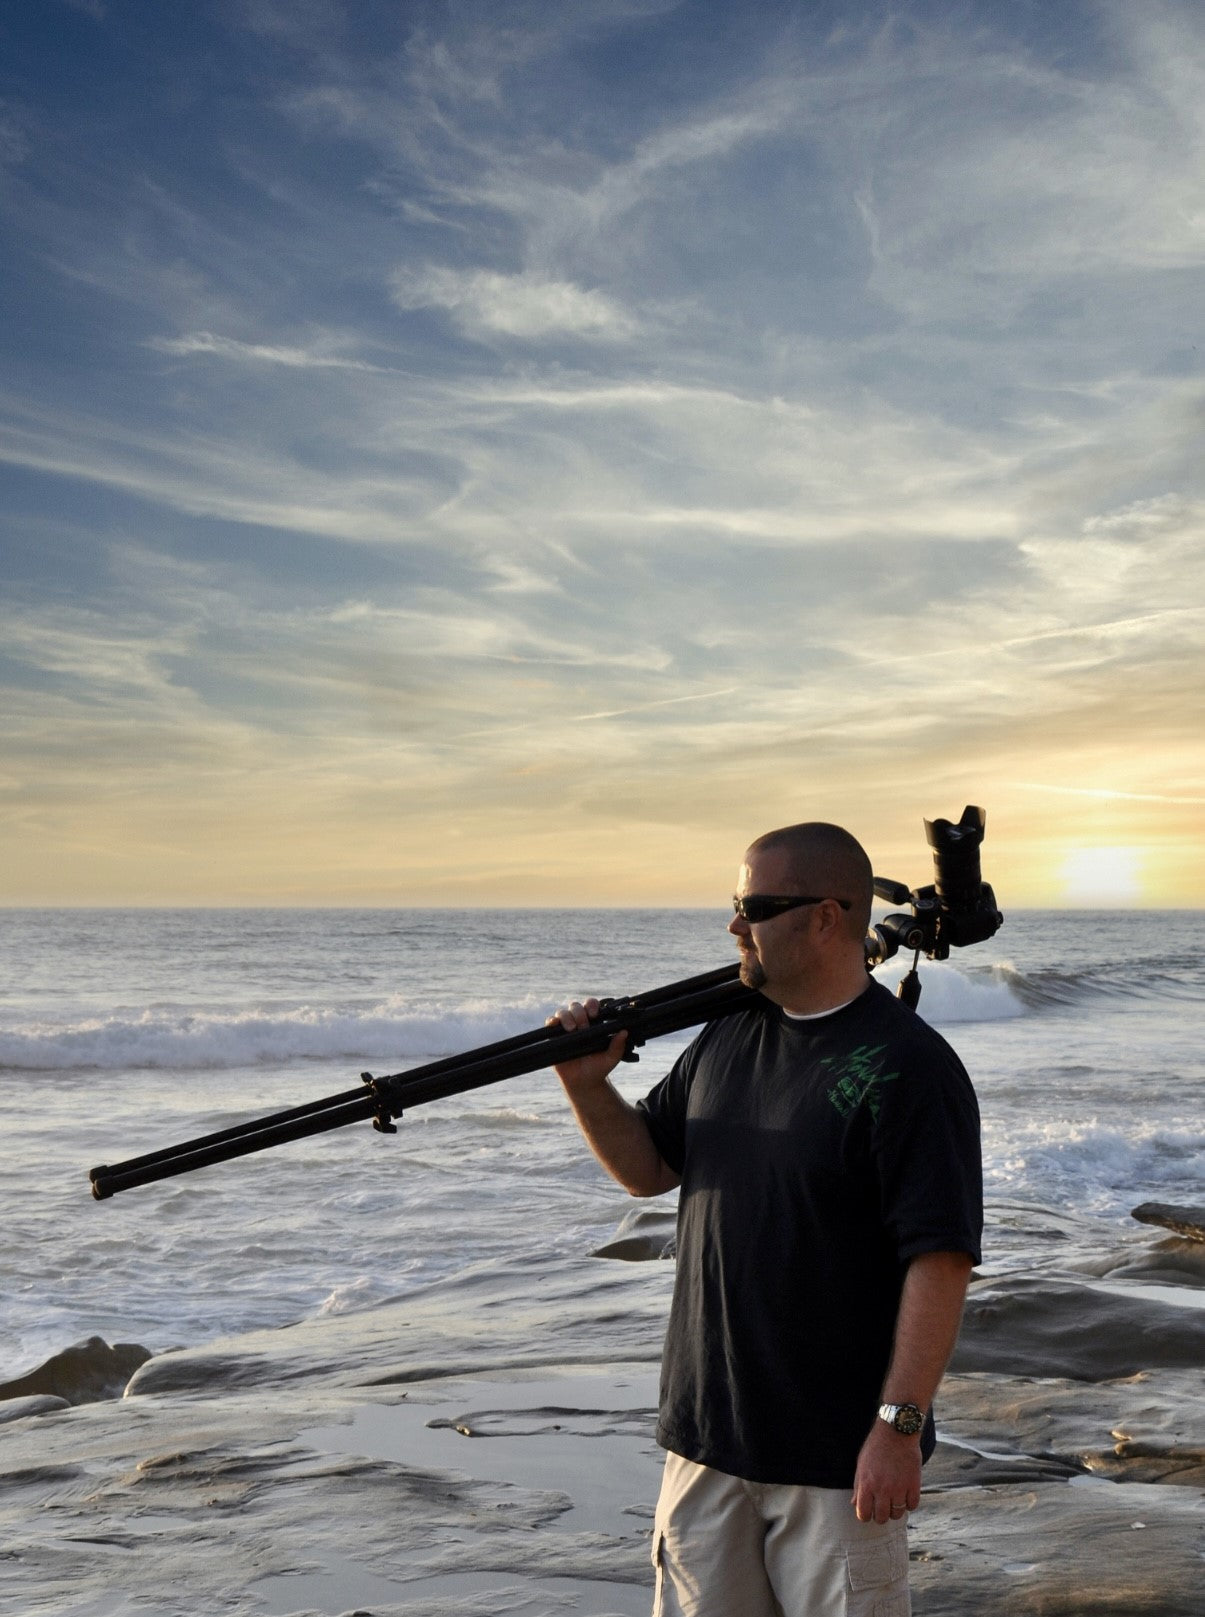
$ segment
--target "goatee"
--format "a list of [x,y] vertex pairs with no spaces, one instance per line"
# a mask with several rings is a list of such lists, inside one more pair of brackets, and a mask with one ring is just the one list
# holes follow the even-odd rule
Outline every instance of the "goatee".
[[756,990],[761,988],[766,981],[766,974],[760,960],[755,956],[748,953],[742,954],[739,973],[740,981],[748,988]]

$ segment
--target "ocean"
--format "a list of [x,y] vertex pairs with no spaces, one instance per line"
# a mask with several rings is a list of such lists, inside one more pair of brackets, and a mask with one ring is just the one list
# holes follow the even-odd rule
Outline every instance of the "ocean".
[[[389,1137],[362,1123],[96,1201],[89,1195],[88,1170],[356,1086],[360,1070],[389,1073],[537,1027],[560,1000],[589,993],[637,993],[732,961],[725,914],[707,910],[6,910],[0,914],[0,1229],[0,1381],[19,1376],[69,1344],[94,1335],[159,1351],[320,1316],[372,1310],[440,1280],[508,1264],[538,1287],[540,1271],[605,1244],[634,1204],[598,1170],[578,1137],[554,1076],[544,1071],[414,1109]],[[952,1041],[971,1073],[981,1102],[988,1208],[983,1272],[1000,1275],[1079,1265],[1152,1236],[1129,1216],[1139,1202],[1201,1202],[1205,1171],[1205,915],[1200,912],[1009,912],[997,937],[921,967],[921,1012]],[[661,1076],[689,1034],[652,1041],[617,1080],[633,1099]],[[892,986],[909,963],[898,956],[875,974]]]

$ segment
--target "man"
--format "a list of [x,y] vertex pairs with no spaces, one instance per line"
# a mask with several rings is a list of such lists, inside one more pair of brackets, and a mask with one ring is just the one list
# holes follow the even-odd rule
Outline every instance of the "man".
[[[656,1617],[905,1617],[908,1612],[906,1518],[919,1504],[922,1461],[933,1448],[932,1401],[954,1345],[983,1223],[977,1106],[967,1074],[946,1042],[866,972],[864,946],[872,898],[872,868],[858,841],[839,827],[811,822],[769,833],[752,844],[740,870],[730,930],[741,951],[741,977],[766,1003],[706,1025],[663,1081],[637,1106],[624,1101],[608,1080],[626,1041],[557,1068],[585,1137],[606,1169],[634,1196],[653,1196],[680,1186],[677,1272],[663,1363],[658,1440],[668,1451],[655,1524]],[[584,1027],[599,1006],[591,999],[557,1013],[566,1028]]]

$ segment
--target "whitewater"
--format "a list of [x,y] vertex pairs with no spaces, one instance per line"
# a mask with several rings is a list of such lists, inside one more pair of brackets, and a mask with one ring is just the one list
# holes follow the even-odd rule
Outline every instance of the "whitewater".
[[[475,1267],[515,1261],[538,1287],[541,1264],[605,1244],[632,1206],[581,1146],[553,1075],[544,1071],[412,1111],[391,1138],[365,1123],[94,1202],[87,1170],[350,1088],[364,1069],[390,1073],[534,1028],[565,997],[643,991],[731,961],[725,914],[703,910],[269,910],[6,910],[0,917],[0,1217],[5,1234],[0,1264],[0,1379],[17,1376],[68,1344],[93,1335],[161,1350],[329,1314],[368,1310]],[[1205,1065],[1202,1060],[1205,916],[1184,912],[1011,912],[995,939],[921,966],[921,1011],[962,1054],[980,1097],[988,1200],[984,1273],[1037,1272],[1150,1236],[1129,1215],[1140,1202],[1200,1202],[1205,1171]],[[617,1077],[632,1099],[656,1082],[690,1035],[651,1042]],[[911,961],[897,957],[875,975],[893,986]]]

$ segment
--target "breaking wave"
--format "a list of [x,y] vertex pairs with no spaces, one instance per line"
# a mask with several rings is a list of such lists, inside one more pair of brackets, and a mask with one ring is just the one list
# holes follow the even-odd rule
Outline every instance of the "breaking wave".
[[391,1063],[435,1058],[508,1038],[539,1025],[550,1008],[531,1001],[520,1005],[466,1005],[446,1014],[409,1012],[382,1006],[359,1012],[302,1006],[286,1011],[249,1010],[233,1014],[157,1009],[129,1015],[112,1015],[55,1027],[36,1024],[0,1031],[0,1069],[53,1071],[154,1069],[177,1070],[224,1069],[310,1060],[383,1061]]
[[994,1195],[1022,1192],[1086,1211],[1127,1215],[1136,1198],[1162,1197],[1183,1201],[1186,1186],[1197,1184],[1205,1167],[1205,1132],[1186,1123],[1178,1128],[1167,1121],[1145,1124],[1127,1116],[1124,1120],[1093,1116],[1082,1119],[1052,1117],[1010,1120],[1006,1125],[989,1120],[984,1131],[985,1188]]
[[[922,993],[918,1009],[924,1019],[937,1026],[958,1023],[1006,1020],[1025,1015],[1027,1004],[1017,989],[1016,974],[1007,975],[994,971],[971,975],[946,962],[923,962],[919,969]],[[875,972],[875,978],[893,991],[908,969],[908,962],[897,958]]]
[[[960,975],[951,965],[943,963],[921,964],[920,973],[926,999],[941,1006],[933,1018],[955,1021],[992,1020],[999,1017],[1081,1005],[1093,1000],[1138,1001],[1195,999],[1200,992],[1174,968],[1137,970],[1132,967],[1122,970],[1107,963],[1094,963],[1089,970],[1051,969],[1025,971],[1006,961],[985,968],[971,966],[959,989],[950,983]],[[893,986],[904,971],[893,961],[888,968]],[[875,975],[888,982],[887,972],[881,971]],[[937,990],[931,997],[927,989],[934,984]]]
[[[553,1006],[529,999],[509,1004],[475,1002],[454,1007],[446,1013],[409,1010],[390,1002],[352,1010],[303,1005],[287,1009],[255,1008],[226,1013],[162,1008],[90,1018],[56,1026],[32,1023],[0,1031],[0,1070],[57,1071],[99,1070],[217,1070],[309,1060],[400,1063],[438,1058],[518,1035],[538,1027]],[[922,970],[922,1015],[934,1023],[1000,1020],[1025,1014],[1025,1006],[1009,981],[967,976],[947,964],[932,963]],[[894,962],[876,976],[893,990],[904,970]]]

